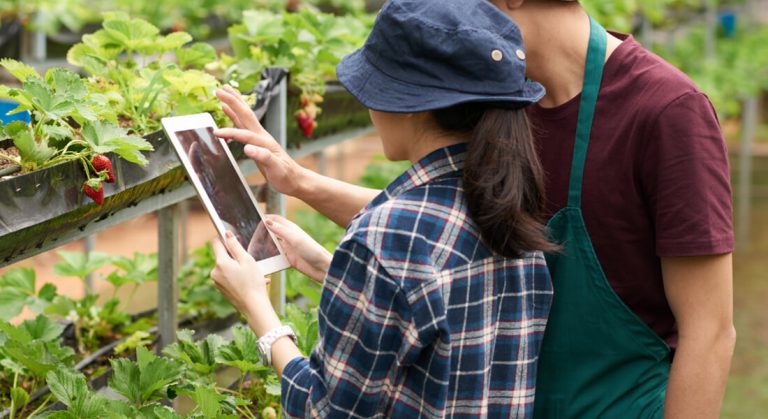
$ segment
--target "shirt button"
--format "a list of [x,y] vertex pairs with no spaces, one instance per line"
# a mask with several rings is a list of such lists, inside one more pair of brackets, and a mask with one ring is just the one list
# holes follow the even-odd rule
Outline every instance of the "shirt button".
[[492,51],[491,56],[492,59],[497,62],[501,62],[503,59],[503,55],[502,51],[496,49]]
[[516,52],[517,57],[521,60],[525,60],[526,59],[526,55],[524,51],[520,49],[517,49]]

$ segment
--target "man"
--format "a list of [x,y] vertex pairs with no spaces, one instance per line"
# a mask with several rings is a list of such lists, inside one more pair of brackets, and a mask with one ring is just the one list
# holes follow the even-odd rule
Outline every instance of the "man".
[[[732,319],[732,214],[727,156],[716,116],[707,98],[686,77],[625,35],[605,33],[600,26],[592,23],[578,2],[551,0],[491,0],[520,26],[526,45],[527,76],[545,85],[548,95],[528,113],[534,126],[547,179],[548,204],[554,236],[565,243],[563,252],[548,259],[553,276],[555,299],[544,343],[537,384],[536,417],[646,417],[699,418],[718,417],[735,341]],[[277,190],[301,199],[343,226],[378,193],[324,177],[297,166],[258,124],[231,92],[219,92],[226,111],[242,130],[220,130],[217,135],[255,145],[246,149]]]

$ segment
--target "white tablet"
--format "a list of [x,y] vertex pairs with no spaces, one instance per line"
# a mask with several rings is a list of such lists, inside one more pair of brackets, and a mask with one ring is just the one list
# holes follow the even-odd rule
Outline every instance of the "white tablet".
[[228,231],[232,231],[246,250],[254,257],[263,274],[269,274],[288,268],[289,264],[277,242],[267,228],[257,203],[225,141],[214,136],[215,122],[209,113],[163,118],[162,124],[167,135],[173,145],[195,188],[221,237]]

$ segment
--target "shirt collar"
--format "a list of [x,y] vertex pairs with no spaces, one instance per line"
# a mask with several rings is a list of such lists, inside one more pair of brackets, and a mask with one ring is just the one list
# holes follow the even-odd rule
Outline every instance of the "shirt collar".
[[377,205],[384,201],[408,191],[431,182],[447,175],[456,174],[460,174],[464,167],[464,163],[466,154],[466,143],[459,143],[432,152],[418,161],[404,173],[397,178],[386,188],[384,192],[371,203],[371,207]]

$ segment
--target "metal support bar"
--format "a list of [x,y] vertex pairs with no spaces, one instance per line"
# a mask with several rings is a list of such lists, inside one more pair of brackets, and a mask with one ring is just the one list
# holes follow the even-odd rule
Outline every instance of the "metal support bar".
[[751,219],[752,173],[752,164],[753,142],[757,131],[759,115],[759,100],[756,95],[745,100],[743,104],[742,121],[742,134],[740,151],[739,156],[739,180],[737,198],[737,206],[738,210],[737,223],[737,246],[743,249],[749,246],[749,235],[751,224]]
[[179,261],[179,236],[178,225],[180,212],[177,204],[158,210],[158,317],[160,338],[158,351],[176,341],[176,337],[178,318],[177,308],[179,299],[177,281]]
[[[274,100],[274,105],[270,106],[265,116],[264,127],[272,135],[284,149],[287,148],[287,88],[286,81],[284,78],[279,87],[279,94]],[[281,272],[273,277],[270,289],[270,299],[275,310],[283,316],[285,312],[285,304],[286,300],[285,293],[285,272]],[[284,216],[286,215],[285,199],[283,195],[278,193],[270,185],[270,190],[267,201],[267,212]]]
[[[39,62],[45,61],[47,57],[47,36],[42,30],[38,29],[32,34],[31,55],[33,60]],[[38,25],[46,19],[43,11],[35,13],[34,20]]]
[[708,61],[714,61],[716,58],[716,47],[718,16],[717,17],[718,9],[718,0],[705,0],[706,20],[705,56]]
[[178,204],[180,211],[179,230],[180,228],[181,264],[185,265],[188,259],[189,247],[188,228],[189,218],[189,210],[190,200],[184,200]]

